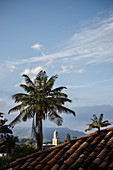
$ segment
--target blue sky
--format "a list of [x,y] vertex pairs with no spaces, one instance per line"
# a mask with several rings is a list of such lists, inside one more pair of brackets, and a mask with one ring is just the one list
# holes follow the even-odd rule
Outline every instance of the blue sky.
[[[111,113],[113,109],[113,0],[71,0],[45,0],[21,0],[17,1],[13,0],[0,0],[0,111],[7,113],[9,109],[15,105],[11,97],[14,94],[21,91],[19,84],[25,81],[21,77],[22,73],[29,75],[32,79],[41,70],[45,70],[49,77],[58,73],[58,78],[56,81],[55,86],[65,86],[68,88],[65,92],[73,102],[67,106],[76,111],[77,116],[74,118],[68,115],[64,116],[63,128],[67,126],[74,130],[78,129],[83,131],[86,127],[86,123],[90,121],[93,113],[98,115],[103,112],[106,119],[113,120],[113,117]],[[55,125],[50,123],[49,120],[43,123],[45,126],[54,127]],[[7,117],[10,121],[14,118],[16,114],[12,114]],[[29,125],[26,122],[25,126]]]

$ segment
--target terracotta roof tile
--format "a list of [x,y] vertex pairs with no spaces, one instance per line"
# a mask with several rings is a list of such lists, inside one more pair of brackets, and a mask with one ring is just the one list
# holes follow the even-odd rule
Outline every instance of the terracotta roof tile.
[[46,165],[43,169],[44,170],[50,170],[51,168],[51,166],[50,165]]
[[4,168],[7,169],[12,168],[15,170],[25,169],[30,170],[34,169],[43,170],[70,170],[68,169],[87,170],[113,170],[113,128],[108,128],[104,130],[101,130],[99,133],[97,132],[92,133],[82,137],[80,137],[74,140],[66,142],[54,147],[28,155],[22,158],[20,158],[13,162],[8,165],[9,166]]
[[39,164],[33,169],[42,170],[43,167],[45,167],[41,164]]
[[112,170],[113,170],[113,161],[108,167],[108,168],[112,168]]
[[75,152],[75,149],[73,148],[71,148],[66,152],[70,155],[73,155],[71,154]]
[[55,164],[51,169],[52,170],[59,170],[60,168],[59,164]]
[[65,162],[64,160],[64,164],[65,164],[69,167],[74,161],[70,156]]
[[82,144],[83,140],[81,139],[77,141],[75,141],[75,144],[73,144],[72,148],[76,149]]
[[104,159],[107,154],[109,151],[107,148],[104,148],[99,154],[97,157],[103,159]]
[[[61,156],[57,154],[56,154],[54,158],[58,160],[62,157]],[[63,156],[64,156],[64,155],[63,154]]]
[[107,169],[107,165],[108,163],[104,161],[105,162],[102,162],[99,166],[100,169]]
[[75,161],[79,156],[80,155],[76,152],[74,153],[69,157],[71,158]]
[[47,164],[51,165],[52,167],[57,161],[58,160],[54,158],[50,160]]
[[67,170],[68,168],[69,167],[65,164],[63,164],[60,168],[60,170]]

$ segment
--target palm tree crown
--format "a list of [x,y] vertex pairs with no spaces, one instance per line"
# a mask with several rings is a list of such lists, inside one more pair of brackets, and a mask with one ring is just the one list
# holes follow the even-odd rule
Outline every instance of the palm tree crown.
[[110,124],[112,123],[107,120],[103,121],[103,114],[100,114],[100,115],[99,119],[94,113],[93,115],[94,119],[90,119],[92,120],[92,123],[90,124],[86,124],[89,125],[89,128],[84,131],[90,130],[94,128],[97,128],[98,130],[99,132],[101,127],[105,127],[109,125],[112,125]]
[[22,84],[20,85],[24,90],[27,93],[18,93],[12,96],[16,103],[21,103],[9,110],[9,114],[11,112],[20,111],[19,115],[11,122],[11,125],[15,125],[18,122],[22,120],[25,121],[28,119],[33,118],[33,122],[32,127],[33,133],[37,142],[38,147],[41,148],[42,146],[42,137],[43,139],[42,130],[42,120],[44,120],[47,118],[49,118],[49,120],[54,122],[58,125],[62,125],[63,120],[59,113],[70,113],[74,115],[75,117],[75,112],[72,110],[64,106],[65,103],[67,102],[71,102],[71,101],[66,94],[61,91],[64,89],[66,89],[66,87],[60,87],[53,89],[53,86],[57,77],[57,75],[53,76],[49,79],[48,78],[45,71],[40,71],[34,80],[33,82],[28,76],[24,74],[23,76],[25,79],[26,84]]

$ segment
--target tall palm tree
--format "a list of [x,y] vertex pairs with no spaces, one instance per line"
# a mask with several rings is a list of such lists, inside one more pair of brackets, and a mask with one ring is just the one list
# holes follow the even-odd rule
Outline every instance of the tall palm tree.
[[99,133],[101,127],[105,127],[109,125],[111,125],[112,122],[110,122],[107,120],[103,121],[103,114],[100,114],[100,115],[99,119],[94,113],[93,115],[94,119],[90,119],[92,120],[92,123],[90,124],[86,124],[89,125],[89,128],[84,131],[90,130],[94,128],[97,128]]
[[23,76],[25,79],[26,84],[21,84],[20,86],[24,89],[26,93],[18,93],[12,96],[16,103],[21,103],[9,110],[9,114],[11,112],[20,111],[19,115],[11,122],[11,125],[15,125],[18,122],[22,120],[25,121],[28,119],[32,118],[33,120],[32,127],[33,133],[37,143],[37,146],[40,150],[42,147],[43,136],[42,129],[42,120],[49,118],[49,120],[54,122],[58,125],[62,125],[63,119],[58,113],[70,113],[74,115],[75,117],[75,112],[72,110],[64,106],[65,103],[67,102],[71,102],[71,101],[66,94],[61,91],[64,89],[66,89],[66,87],[60,87],[53,89],[53,86],[57,77],[57,75],[53,76],[52,77],[48,79],[48,76],[47,76],[45,71],[40,71],[37,75],[33,82],[28,76],[24,74]]

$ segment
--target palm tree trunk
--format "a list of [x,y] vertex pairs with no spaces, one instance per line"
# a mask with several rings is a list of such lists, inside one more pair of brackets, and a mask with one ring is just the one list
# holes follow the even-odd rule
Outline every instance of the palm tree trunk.
[[43,137],[42,124],[42,118],[41,114],[42,116],[41,112],[42,112],[40,109],[39,114],[36,114],[36,127],[38,127],[38,131],[36,137],[37,148],[41,150],[42,149]]
[[98,127],[98,132],[100,132],[100,127]]
[[38,128],[39,132],[39,142],[40,144],[39,149],[42,149],[43,138],[42,125],[42,119],[40,119],[39,126],[39,130]]

